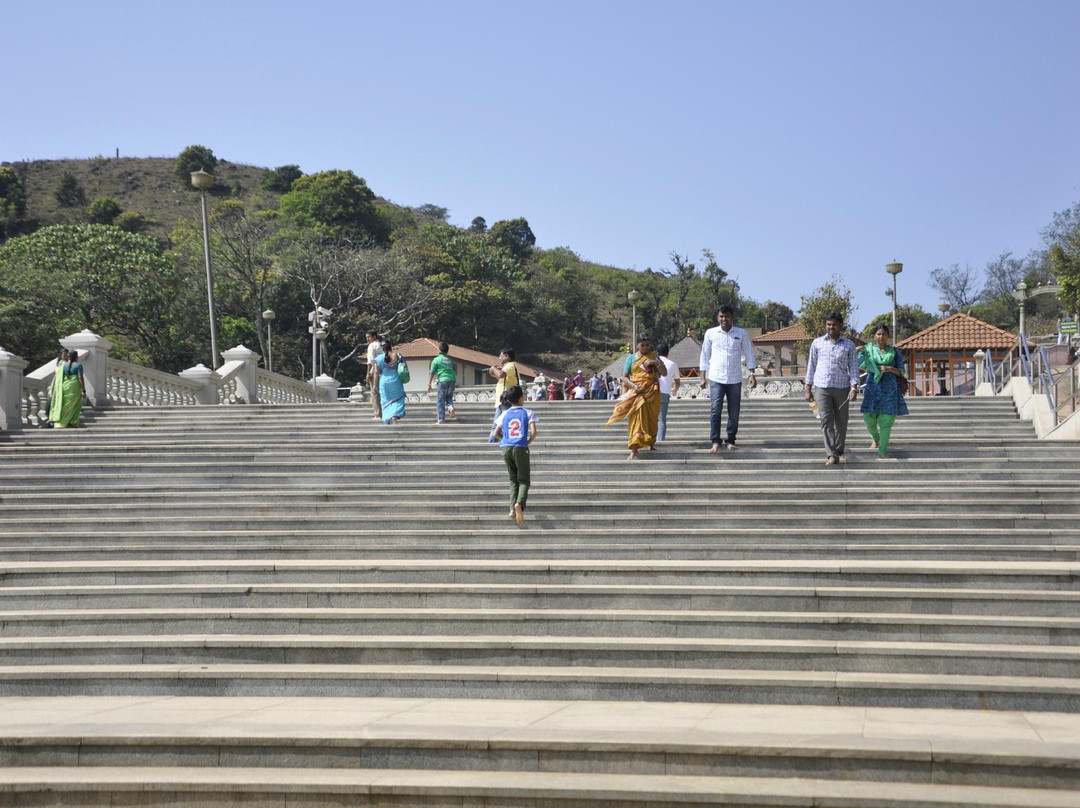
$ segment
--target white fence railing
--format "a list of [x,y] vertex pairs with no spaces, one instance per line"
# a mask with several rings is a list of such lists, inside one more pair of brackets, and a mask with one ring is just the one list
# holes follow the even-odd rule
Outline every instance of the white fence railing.
[[149,406],[194,405],[198,403],[197,397],[202,385],[198,383],[170,374],[121,361],[109,359],[107,365],[107,381],[106,394],[107,400],[115,404],[130,406]]

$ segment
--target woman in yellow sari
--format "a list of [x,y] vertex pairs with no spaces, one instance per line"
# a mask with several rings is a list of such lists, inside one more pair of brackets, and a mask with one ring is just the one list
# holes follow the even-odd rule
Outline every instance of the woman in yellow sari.
[[623,393],[606,425],[628,418],[628,447],[630,451],[628,460],[637,459],[639,448],[646,447],[655,448],[661,399],[658,381],[659,376],[666,375],[666,367],[651,350],[649,337],[643,334],[638,337],[636,354],[628,358],[623,378]]

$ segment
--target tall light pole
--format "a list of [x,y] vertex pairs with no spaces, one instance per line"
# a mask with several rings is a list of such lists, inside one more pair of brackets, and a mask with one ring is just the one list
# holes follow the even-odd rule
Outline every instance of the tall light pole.
[[636,290],[631,290],[626,297],[631,304],[633,312],[632,319],[632,341],[629,352],[633,355],[636,349],[637,337],[636,314],[636,304],[642,295]]
[[893,278],[893,290],[892,301],[893,305],[892,320],[892,335],[894,340],[898,339],[897,330],[897,287],[896,276],[901,273],[903,269],[903,264],[894,260],[886,266],[886,270]]
[[267,310],[262,313],[263,319],[266,324],[267,344],[267,371],[273,372],[272,355],[271,326],[276,316],[274,310]]
[[211,358],[211,369],[216,369],[218,362],[217,332],[209,247],[206,190],[212,187],[214,183],[214,177],[201,169],[191,173],[191,181],[193,186],[201,192],[201,205],[205,264],[206,268],[208,301],[212,357]]
[[317,386],[319,351],[319,345],[327,336],[328,318],[333,311],[316,305],[315,311],[308,313],[308,318],[311,323],[309,331],[312,335],[312,380],[313,402],[318,403],[319,399]]
[[938,305],[938,309],[941,313],[941,319],[945,318],[950,308],[950,304],[943,302]]
[[1026,301],[1029,296],[1027,290],[1027,285],[1024,281],[1020,281],[1016,287],[1016,291],[1012,293],[1014,298],[1019,301],[1019,334],[1025,337],[1026,329]]

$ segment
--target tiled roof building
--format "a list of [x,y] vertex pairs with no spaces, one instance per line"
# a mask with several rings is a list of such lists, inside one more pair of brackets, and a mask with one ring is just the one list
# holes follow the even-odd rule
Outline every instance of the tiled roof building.
[[909,395],[939,395],[973,393],[975,382],[975,353],[981,350],[990,355],[995,362],[1000,362],[1017,343],[1016,335],[966,314],[958,312],[897,343],[896,347],[902,352],[911,386]]

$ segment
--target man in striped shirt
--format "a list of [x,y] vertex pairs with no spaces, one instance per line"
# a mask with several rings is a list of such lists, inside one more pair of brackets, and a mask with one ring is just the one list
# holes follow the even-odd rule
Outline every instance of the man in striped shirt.
[[810,346],[805,384],[805,397],[808,402],[816,402],[821,417],[820,422],[827,455],[826,466],[837,465],[844,453],[850,406],[858,396],[859,370],[855,343],[842,335],[843,319],[839,313],[831,312],[826,317],[826,334],[814,340]]

